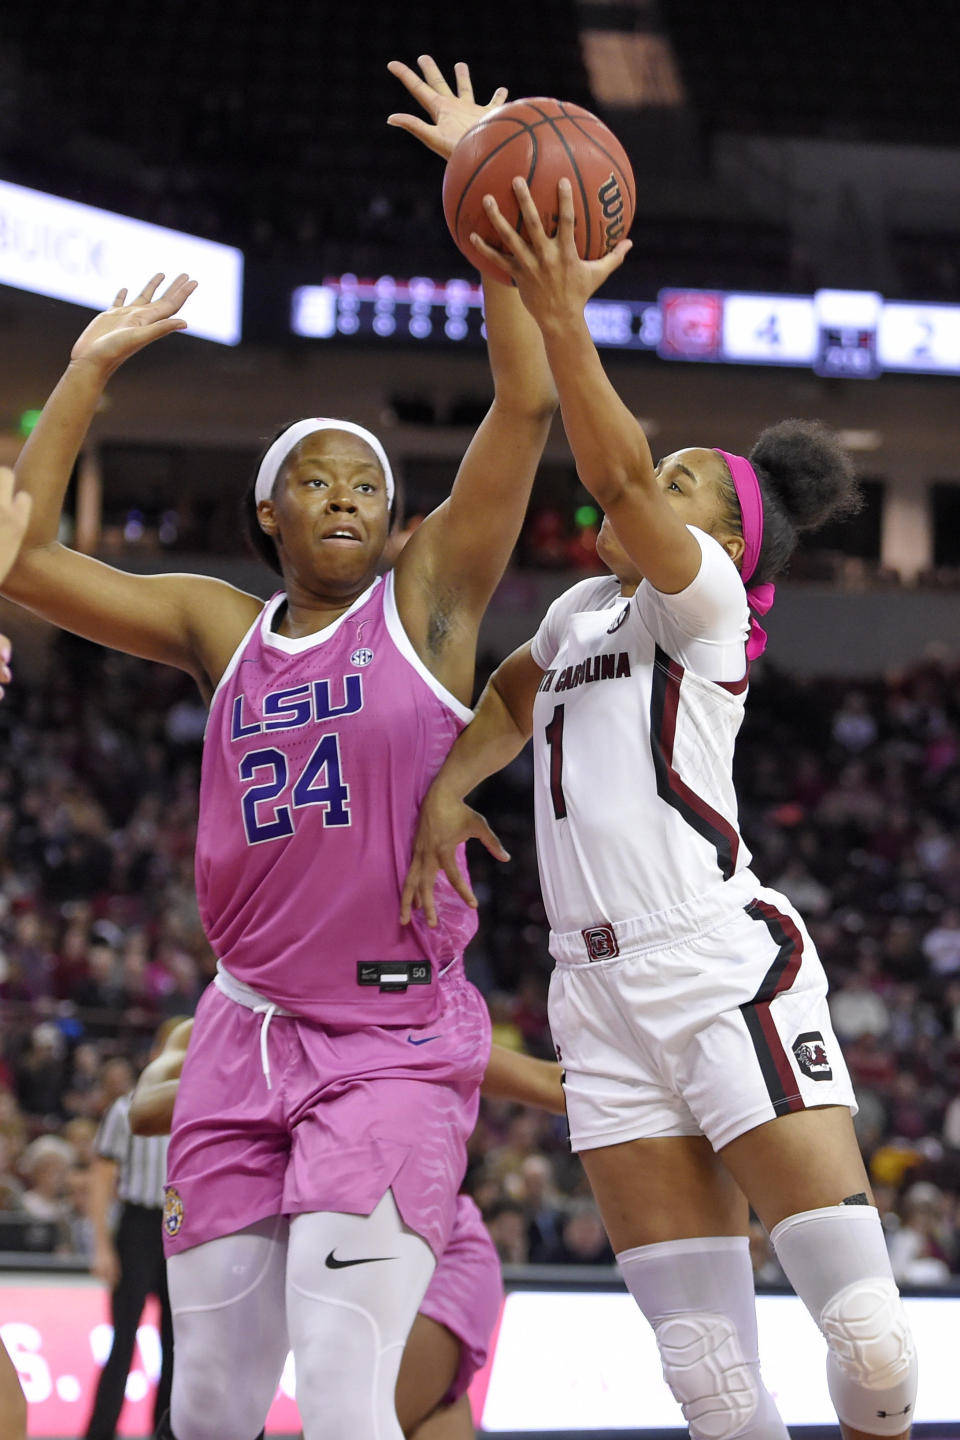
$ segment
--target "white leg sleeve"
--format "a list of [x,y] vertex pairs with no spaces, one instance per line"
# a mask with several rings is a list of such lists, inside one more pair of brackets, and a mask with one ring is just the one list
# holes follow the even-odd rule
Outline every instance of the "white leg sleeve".
[[436,1263],[427,1243],[404,1225],[389,1190],[369,1217],[335,1213],[297,1215],[291,1222],[287,1282],[287,1315],[296,1368],[298,1402],[306,1440],[403,1440],[395,1409],[395,1387],[404,1345]]
[[877,1210],[873,1206],[839,1205],[794,1214],[776,1225],[770,1235],[784,1272],[825,1336],[828,1346],[827,1374],[831,1397],[840,1420],[847,1426],[877,1436],[895,1436],[906,1430],[911,1423],[917,1390],[917,1358],[908,1322],[893,1275]]
[[746,1237],[709,1237],[663,1242],[621,1252],[616,1258],[628,1288],[655,1331],[666,1382],[680,1404],[693,1440],[788,1440],[787,1431],[760,1376],[753,1277]]
[[200,1245],[169,1258],[168,1277],[176,1350],[170,1420],[176,1440],[253,1440],[263,1426],[275,1393],[288,1350],[284,1288],[287,1251],[287,1221],[276,1216],[238,1232]]

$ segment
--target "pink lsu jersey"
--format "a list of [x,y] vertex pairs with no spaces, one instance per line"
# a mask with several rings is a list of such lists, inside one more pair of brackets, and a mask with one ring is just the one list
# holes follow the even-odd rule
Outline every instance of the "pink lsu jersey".
[[195,876],[201,915],[212,948],[226,970],[281,1008],[325,1024],[354,1026],[429,1023],[440,1009],[439,975],[462,951],[476,930],[476,913],[462,902],[442,875],[437,882],[438,926],[432,931],[417,913],[407,928],[399,923],[399,904],[420,803],[451,746],[472,714],[427,671],[403,629],[396,607],[392,573],[374,583],[335,623],[310,636],[291,640],[272,629],[285,596],[275,594],[235,652],[213,698],[204,744]]

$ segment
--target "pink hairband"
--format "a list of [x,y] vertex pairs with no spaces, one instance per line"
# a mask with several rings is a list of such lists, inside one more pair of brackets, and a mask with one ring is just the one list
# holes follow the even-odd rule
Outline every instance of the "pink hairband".
[[[750,461],[744,457],[716,449],[727,464],[740,507],[744,550],[741,573],[750,609],[760,615],[766,614],[772,606],[775,596],[775,586],[769,582],[751,586],[749,582],[757,567],[763,540],[763,502],[758,478]],[[751,662],[764,652],[767,641],[766,633],[753,613],[750,618],[750,631],[746,644],[746,659]]]

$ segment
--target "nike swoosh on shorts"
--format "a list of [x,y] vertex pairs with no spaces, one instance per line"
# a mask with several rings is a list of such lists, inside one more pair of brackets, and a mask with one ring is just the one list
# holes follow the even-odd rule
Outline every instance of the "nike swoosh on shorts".
[[441,1038],[439,1035],[430,1036],[419,1039],[414,1038],[413,1036],[408,1034],[407,1039],[408,1043],[418,1046],[428,1043],[433,1040]]
[[326,1257],[325,1264],[328,1269],[340,1269],[368,1263],[378,1263],[394,1259],[397,1257],[366,1257],[354,1259],[342,1260],[337,1259],[333,1249]]

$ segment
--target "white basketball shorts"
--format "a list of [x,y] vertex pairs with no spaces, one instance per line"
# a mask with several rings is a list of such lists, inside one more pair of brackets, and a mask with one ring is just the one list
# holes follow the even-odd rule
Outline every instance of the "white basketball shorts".
[[558,962],[550,985],[549,1022],[562,1068],[572,1149],[581,1151],[643,1138],[704,1134],[716,1151],[760,1123],[806,1108],[838,1104],[857,1110],[850,1078],[828,1016],[826,975],[802,919],[783,895],[760,886],[750,871],[744,871],[705,895],[662,913],[551,937],[551,951]]

